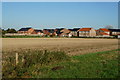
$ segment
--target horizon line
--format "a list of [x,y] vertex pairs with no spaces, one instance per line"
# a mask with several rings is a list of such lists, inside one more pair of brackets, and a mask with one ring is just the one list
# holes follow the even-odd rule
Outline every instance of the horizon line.
[[[79,27],[69,28],[61,27],[49,28],[43,28],[43,29],[32,27],[22,27],[18,29],[13,28],[9,28],[5,29],[6,28],[0,28],[1,29],[7,30],[8,29],[13,29],[18,30],[22,28],[30,28],[43,30],[44,29],[59,29],[64,28],[65,29],[69,29],[82,28],[91,28],[95,29],[106,28],[104,27],[95,28],[93,27],[81,27],[83,26]],[[119,27],[117,28],[112,27],[114,28],[111,29],[119,29]]]

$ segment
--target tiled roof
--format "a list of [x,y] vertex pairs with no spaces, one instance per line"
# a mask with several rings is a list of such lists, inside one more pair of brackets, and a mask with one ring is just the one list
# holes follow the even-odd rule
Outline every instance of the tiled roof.
[[72,29],[68,29],[71,31],[77,31],[81,28],[74,28]]
[[53,29],[44,29],[44,30],[49,32],[50,33],[54,33],[56,31]]
[[30,27],[26,28],[22,28],[19,30],[17,31],[27,31],[32,28]]
[[90,28],[82,28],[78,31],[90,31],[92,29]]
[[120,29],[109,29],[109,31],[116,32],[120,32]]
[[109,34],[102,32],[98,33],[102,35],[109,35]]
[[109,30],[105,28],[100,28],[100,30],[107,32],[109,32]]

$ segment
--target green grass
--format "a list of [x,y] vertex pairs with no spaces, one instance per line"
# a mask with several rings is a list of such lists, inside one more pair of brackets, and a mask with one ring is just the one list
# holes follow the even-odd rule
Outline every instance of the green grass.
[[115,37],[111,38],[113,37],[74,37],[76,36],[70,37],[64,37],[54,36],[50,37],[52,36],[30,36],[24,35],[26,36],[0,36],[0,38],[78,38],[91,39],[118,39]]
[[[70,57],[63,52],[57,51],[58,52],[53,52],[45,51],[45,54],[38,54],[44,52],[35,51],[34,53],[30,52],[26,52],[31,54],[28,55],[27,53],[25,56],[27,55],[28,56],[26,60],[27,60],[28,64],[24,64],[24,66],[23,67],[23,63],[19,63],[19,65],[15,66],[11,66],[14,65],[14,58],[12,57],[11,59],[7,58],[7,62],[13,62],[13,64],[11,63],[6,64],[8,65],[4,65],[3,70],[3,78],[9,77],[17,78],[15,77],[30,78],[117,78],[118,76],[118,65],[120,65],[118,62],[118,51],[120,51],[119,49],[117,50],[108,51],[93,53],[82,55],[72,56]],[[22,53],[21,56],[23,55]]]
[[[26,36],[0,36],[3,38],[62,38],[64,37],[54,36],[30,36],[24,35]],[[65,38],[67,38],[66,36]]]

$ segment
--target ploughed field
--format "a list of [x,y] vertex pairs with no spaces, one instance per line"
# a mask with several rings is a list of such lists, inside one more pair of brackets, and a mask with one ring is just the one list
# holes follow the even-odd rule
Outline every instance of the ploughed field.
[[[96,39],[76,38],[3,38],[2,41],[2,50],[3,48],[2,57],[2,67],[3,65],[2,72],[2,77],[5,78],[114,78],[118,77],[118,64],[119,66],[118,54],[120,50],[119,48],[118,50],[118,40],[116,39]],[[19,55],[18,60],[16,54],[18,54]],[[83,55],[80,54],[85,54]]]
[[32,50],[32,49],[34,50],[38,49],[39,50],[43,50],[56,51],[54,50],[61,51],[66,51],[64,52],[70,55],[74,55],[83,54],[96,52],[105,51],[111,50],[118,49],[118,39],[95,39],[79,38],[3,38],[2,41],[2,50],[6,52],[6,51],[10,52],[8,51],[17,51],[29,49]]

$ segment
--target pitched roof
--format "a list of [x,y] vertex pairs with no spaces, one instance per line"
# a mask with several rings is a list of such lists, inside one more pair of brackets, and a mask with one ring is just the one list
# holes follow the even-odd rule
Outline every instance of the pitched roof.
[[92,29],[90,28],[83,28],[79,29],[79,31],[90,31]]
[[60,31],[64,29],[65,28],[56,28],[55,30],[57,34],[59,34],[64,33]]
[[100,30],[95,30],[96,32]]
[[109,30],[105,28],[100,28],[100,30],[107,32],[109,32]]
[[49,32],[50,33],[54,33],[56,31],[53,29],[43,29]]
[[35,32],[39,32],[43,33],[43,31],[41,30],[35,30]]
[[101,35],[109,35],[109,34],[102,32],[98,33]]
[[60,31],[66,28],[57,28],[54,30],[59,31]]
[[65,28],[56,28],[57,30],[61,30]]
[[70,30],[65,28],[64,29],[59,32],[67,33],[70,33]]
[[22,28],[17,31],[27,31],[32,28],[30,27],[26,28]]
[[68,29],[71,31],[77,31],[81,28],[74,28],[72,29]]
[[110,31],[115,32],[120,32],[120,29],[109,29]]

